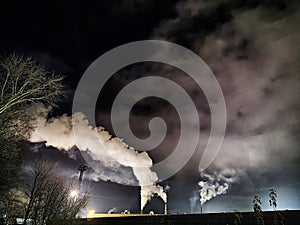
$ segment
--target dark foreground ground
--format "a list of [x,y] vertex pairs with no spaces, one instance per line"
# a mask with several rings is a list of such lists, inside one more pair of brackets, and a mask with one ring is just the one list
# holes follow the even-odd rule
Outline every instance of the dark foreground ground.
[[[211,214],[206,214],[172,215],[155,215],[149,216],[135,215],[123,217],[116,217],[94,218],[89,220],[83,219],[79,225],[116,225],[120,224],[125,225],[160,225],[158,224],[176,225],[235,225],[235,213],[213,213]],[[300,225],[300,210],[292,211],[278,211],[284,220],[284,225]],[[245,213],[241,213],[241,225],[257,225],[253,212],[247,212]],[[267,225],[274,225],[274,212],[263,212],[264,224]],[[280,222],[278,225],[282,225]]]

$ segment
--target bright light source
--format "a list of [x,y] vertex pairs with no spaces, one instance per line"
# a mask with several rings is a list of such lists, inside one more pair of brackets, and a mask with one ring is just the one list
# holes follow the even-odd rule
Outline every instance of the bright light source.
[[92,219],[90,218],[94,218],[95,212],[97,211],[93,210],[90,210],[87,214],[87,218]]
[[78,195],[78,191],[77,190],[73,190],[70,192],[70,196],[74,198]]

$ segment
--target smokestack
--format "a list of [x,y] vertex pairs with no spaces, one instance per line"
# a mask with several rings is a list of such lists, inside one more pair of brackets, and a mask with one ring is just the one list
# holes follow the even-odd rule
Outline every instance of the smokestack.
[[142,194],[142,187],[140,187],[140,214],[143,214],[143,208],[142,197],[143,199]]
[[167,215],[168,214],[167,209],[167,201],[164,205],[164,214]]

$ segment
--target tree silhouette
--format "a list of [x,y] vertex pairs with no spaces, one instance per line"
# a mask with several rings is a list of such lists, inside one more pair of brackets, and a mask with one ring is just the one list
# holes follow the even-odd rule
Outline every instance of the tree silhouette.
[[261,197],[260,197],[256,195],[255,194],[253,201],[253,206],[254,214],[257,224],[258,225],[264,225],[264,221],[262,213],[261,202]]
[[269,202],[270,206],[272,206],[274,211],[274,215],[273,222],[274,225],[284,225],[284,219],[280,212],[278,211],[277,210],[277,196],[276,189],[271,188],[270,190],[269,188],[269,192],[268,194],[269,198]]
[[46,71],[43,66],[39,65],[30,57],[25,57],[15,54],[11,54],[4,57],[0,57],[0,163],[1,167],[0,174],[0,209],[9,196],[5,196],[21,181],[18,178],[22,163],[22,152],[27,146],[27,141],[30,133],[34,127],[33,121],[37,114],[37,109],[42,107],[45,111],[45,106],[51,106],[55,105],[58,99],[63,93],[62,76]]
[[[52,223],[56,224],[58,220],[67,219],[71,220],[74,219],[81,209],[85,207],[88,202],[90,197],[89,190],[81,191],[78,190],[78,180],[73,180],[57,174],[55,170],[55,166],[51,163],[44,159],[41,159],[33,165],[31,174],[32,178],[25,191],[28,198],[28,202],[26,205],[26,209],[24,217],[24,224],[26,224],[27,219],[31,218],[36,225],[42,225]],[[78,191],[75,196],[72,194],[74,190]]]

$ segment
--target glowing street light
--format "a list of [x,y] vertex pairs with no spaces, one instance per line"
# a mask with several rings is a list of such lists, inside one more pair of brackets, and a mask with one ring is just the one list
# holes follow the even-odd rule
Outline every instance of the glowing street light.
[[70,195],[70,197],[74,198],[74,200],[75,202],[78,194],[78,190],[72,190],[69,195]]
[[87,214],[87,218],[90,219],[94,218],[95,214],[96,211],[94,210],[90,210]]

